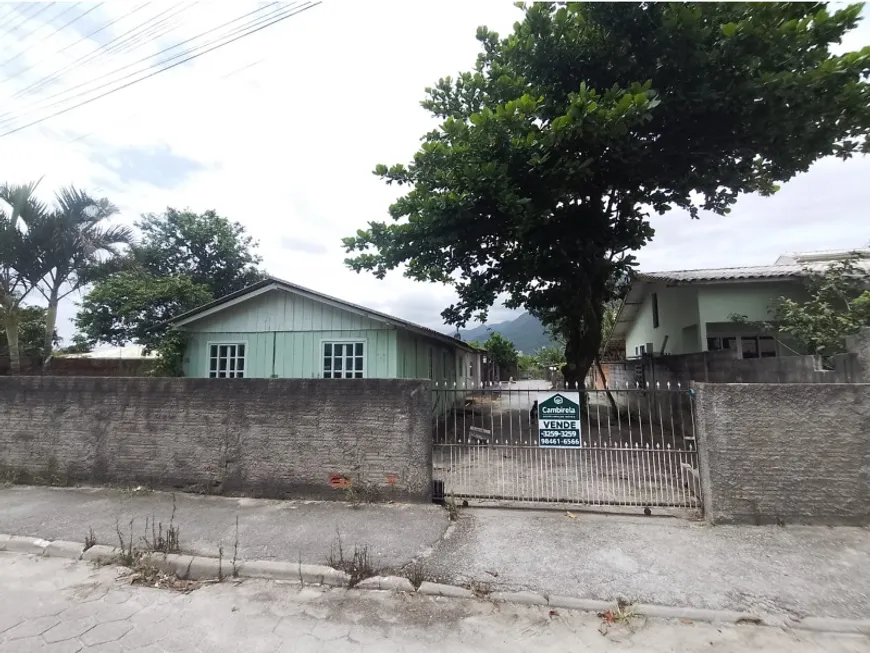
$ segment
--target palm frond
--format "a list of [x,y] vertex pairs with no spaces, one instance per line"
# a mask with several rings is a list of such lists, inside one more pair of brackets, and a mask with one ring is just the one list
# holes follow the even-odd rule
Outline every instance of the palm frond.
[[57,212],[66,216],[69,220],[84,224],[94,224],[119,212],[117,207],[105,198],[95,198],[85,191],[69,186],[60,189],[56,194]]
[[11,210],[9,217],[13,228],[17,228],[19,219],[26,225],[36,217],[45,213],[47,206],[35,197],[35,191],[42,178],[38,180],[25,184],[11,185],[7,183],[0,186],[0,199],[7,203]]

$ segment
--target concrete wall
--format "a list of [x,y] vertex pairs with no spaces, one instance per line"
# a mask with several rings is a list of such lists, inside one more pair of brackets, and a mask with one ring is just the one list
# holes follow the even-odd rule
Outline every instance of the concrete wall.
[[[847,383],[870,382],[870,327],[847,339],[848,353],[831,357],[827,362],[830,369],[825,369],[821,358],[813,356],[783,356],[755,359],[739,359],[735,350],[652,357],[602,364],[604,375],[609,387],[625,387],[625,383],[646,385],[687,384],[693,381],[720,383]],[[589,382],[593,382],[596,387],[603,387],[603,381],[594,367],[590,372]]]
[[428,500],[431,490],[430,382],[403,380],[309,380],[5,377],[0,378],[0,473],[16,476],[21,482],[35,479],[55,483],[140,483],[165,488],[257,496],[343,498],[342,476],[361,486],[379,487],[383,497]]
[[[25,357],[21,361],[21,374],[27,375],[70,376],[111,376],[115,377],[126,376],[151,376],[157,361],[152,358],[110,358],[104,359],[69,357],[53,357],[47,369],[43,371],[41,359]],[[10,374],[8,357],[0,357],[0,375]]]
[[706,518],[712,523],[864,525],[870,523],[870,393],[870,384],[698,384],[696,388],[696,433],[699,445],[700,467]]

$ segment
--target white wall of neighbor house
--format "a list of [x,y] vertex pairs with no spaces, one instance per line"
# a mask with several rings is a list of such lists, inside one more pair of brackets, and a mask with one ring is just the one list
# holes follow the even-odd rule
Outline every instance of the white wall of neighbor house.
[[738,283],[711,284],[699,287],[698,306],[702,328],[701,351],[713,351],[725,349],[736,349],[740,358],[754,358],[787,355],[797,353],[786,339],[777,338],[749,325],[740,324],[731,318],[735,315],[745,316],[750,322],[771,322],[774,315],[777,302],[782,297],[800,300],[806,295],[799,281],[778,280],[774,281],[746,281]]
[[[664,283],[649,284],[640,307],[626,337],[626,357],[636,357],[643,353],[668,354],[678,354],[696,351],[700,345],[697,327],[699,320],[698,313],[697,288],[693,286],[668,286]],[[653,352],[648,351],[650,342],[653,346]]]
[[[665,283],[648,284],[639,310],[626,338],[626,354],[629,359],[645,353],[664,354],[684,354],[723,349],[736,349],[746,358],[786,355],[797,353],[788,339],[774,338],[751,326],[741,324],[731,318],[735,315],[741,315],[753,322],[771,322],[777,300],[782,296],[800,300],[806,294],[798,280],[792,281],[752,281],[675,286],[669,286]],[[651,353],[649,349],[650,342],[653,346]]]

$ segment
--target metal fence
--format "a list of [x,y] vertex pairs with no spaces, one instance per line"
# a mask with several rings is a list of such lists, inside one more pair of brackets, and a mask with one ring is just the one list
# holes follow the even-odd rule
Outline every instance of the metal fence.
[[435,386],[433,477],[443,485],[444,494],[455,499],[593,505],[700,507],[700,496],[691,391],[681,387],[643,387],[558,389],[567,397],[580,398],[579,446],[564,448],[542,448],[539,435],[540,417],[537,401],[546,393],[555,391],[548,382],[523,381],[513,384],[494,384],[477,387]]

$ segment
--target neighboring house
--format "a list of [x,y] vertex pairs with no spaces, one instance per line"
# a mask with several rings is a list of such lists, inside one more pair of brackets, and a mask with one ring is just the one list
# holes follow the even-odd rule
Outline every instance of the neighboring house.
[[782,296],[799,299],[806,294],[802,281],[806,269],[823,270],[833,263],[846,259],[855,252],[870,257],[870,249],[798,253],[780,256],[773,265],[763,266],[642,273],[635,278],[620,310],[610,340],[625,340],[625,357],[633,358],[648,354],[686,354],[704,351],[736,350],[739,358],[764,358],[798,353],[788,343],[734,321],[731,315],[742,315],[754,322],[771,321],[774,304]]
[[137,345],[130,345],[123,347],[106,348],[95,350],[91,352],[75,354],[63,354],[64,358],[106,359],[122,359],[126,360],[131,359],[156,358],[156,353],[153,351],[147,354],[144,353],[144,347]]
[[183,359],[184,376],[206,378],[316,378],[339,379],[384,378],[428,379],[461,387],[481,383],[481,356],[473,347],[448,335],[269,276],[262,281],[181,315],[170,323],[188,334],[189,339]]

